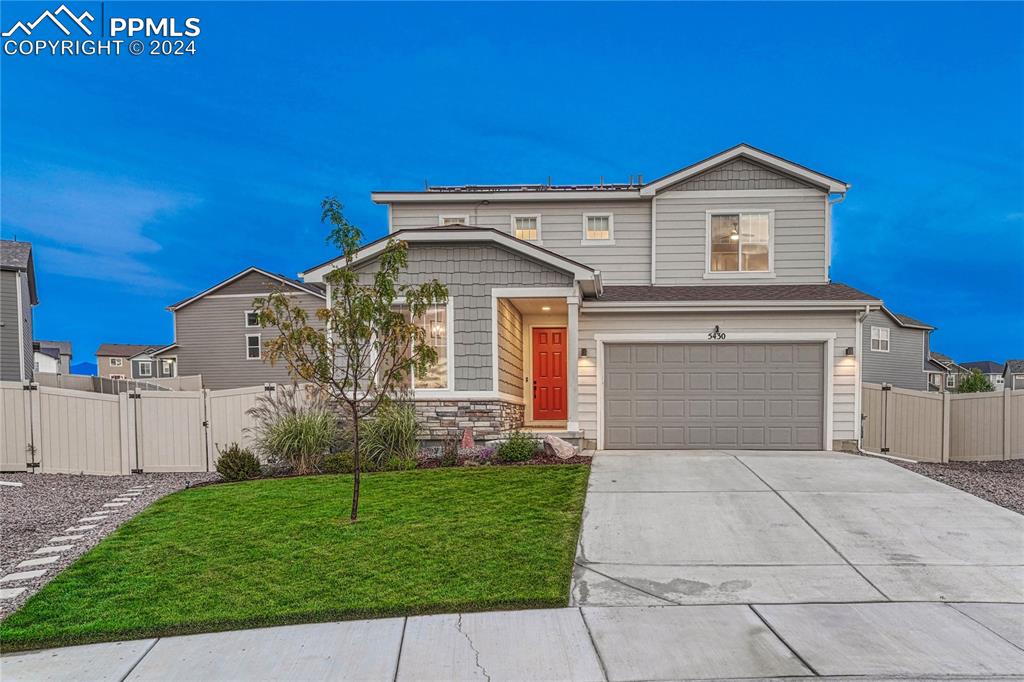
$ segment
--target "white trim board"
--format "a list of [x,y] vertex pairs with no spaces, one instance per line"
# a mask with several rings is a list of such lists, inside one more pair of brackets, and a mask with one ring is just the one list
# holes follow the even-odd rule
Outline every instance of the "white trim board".
[[824,353],[824,369],[823,450],[832,450],[834,411],[834,368],[836,360],[834,352],[837,334],[833,332],[731,332],[725,341],[709,341],[705,332],[686,332],[681,333],[646,334],[640,333],[596,333],[593,337],[597,345],[596,361],[597,405],[597,450],[604,449],[604,374],[603,369],[605,345],[609,343],[698,343],[712,345],[726,343],[765,343],[777,341],[798,342],[823,342],[825,346]]
[[[255,272],[263,275],[295,289],[301,292],[320,298],[325,298],[323,294],[307,289],[293,282],[273,273],[268,272],[257,267],[251,266],[231,277],[183,301],[167,307],[167,310],[176,311],[194,302],[211,294],[215,291],[234,282],[247,275]],[[235,296],[258,296],[261,294],[245,294],[243,295],[232,295]],[[227,296],[222,293],[221,296]]]

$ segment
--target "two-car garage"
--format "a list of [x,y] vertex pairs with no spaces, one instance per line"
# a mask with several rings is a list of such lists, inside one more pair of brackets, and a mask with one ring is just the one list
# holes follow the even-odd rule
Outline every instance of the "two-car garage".
[[823,449],[825,411],[825,344],[820,342],[738,343],[675,343],[607,343],[603,350],[603,412],[605,449]]

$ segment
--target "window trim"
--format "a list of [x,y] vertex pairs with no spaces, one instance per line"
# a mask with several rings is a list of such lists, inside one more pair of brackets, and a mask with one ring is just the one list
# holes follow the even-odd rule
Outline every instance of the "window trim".
[[[582,213],[582,232],[581,245],[593,245],[602,246],[615,244],[614,218],[614,213],[610,212],[600,212]],[[587,233],[588,218],[599,218],[608,218],[608,225],[609,239],[600,239],[588,238]]]
[[[891,348],[891,328],[887,327],[871,325],[869,344],[869,351],[874,352],[889,353]],[[885,340],[885,349],[881,349],[881,342]],[[875,349],[874,344],[877,339],[879,347]],[[882,332],[884,332],[884,340],[882,337]],[[878,333],[876,337],[876,330]]]
[[945,384],[946,388],[950,389],[956,387],[956,375],[952,372],[948,372],[946,375]]
[[463,225],[469,225],[469,214],[438,214],[438,226],[446,226],[445,220],[457,219]]
[[109,360],[109,366],[114,367],[123,367],[123,358],[119,357],[111,357],[107,360]]
[[[705,216],[705,271],[703,275],[703,279],[767,279],[776,277],[775,267],[775,209],[726,208],[706,209]],[[712,271],[711,266],[712,217],[716,215],[745,215],[755,215],[768,214],[768,271]]]
[[245,328],[261,328],[257,317],[257,324],[249,324],[249,314],[256,314],[256,310],[246,310],[244,313],[244,324]]
[[171,363],[172,370],[173,370],[169,377],[172,378],[177,376],[177,356],[168,356],[159,358],[160,366],[161,371],[163,371],[164,363]]
[[[255,334],[245,334],[245,360],[262,360],[262,344],[261,333]],[[257,345],[258,355],[254,357],[249,354],[250,346],[249,340],[252,338],[256,338],[258,342]]]
[[[153,373],[152,360],[139,360],[138,363],[139,374],[139,378],[153,378]],[[149,373],[143,373],[143,368],[147,369]]]
[[[535,244],[542,244],[542,218],[541,214],[512,214],[510,217],[510,233],[512,237],[524,241]],[[527,239],[518,237],[516,233],[516,219],[536,219],[536,230],[537,234],[536,239]]]

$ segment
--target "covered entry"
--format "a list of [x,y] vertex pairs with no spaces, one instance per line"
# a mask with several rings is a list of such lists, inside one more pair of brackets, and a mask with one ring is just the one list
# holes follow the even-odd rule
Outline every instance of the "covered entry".
[[825,390],[825,343],[677,343],[607,343],[603,355],[603,383],[604,449],[648,448],[653,449],[824,449]]

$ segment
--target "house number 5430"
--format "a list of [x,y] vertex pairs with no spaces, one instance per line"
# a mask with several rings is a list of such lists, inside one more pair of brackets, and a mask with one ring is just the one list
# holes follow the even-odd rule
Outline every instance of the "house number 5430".
[[713,331],[708,333],[708,340],[726,340],[726,334],[720,330],[719,325],[716,325]]

